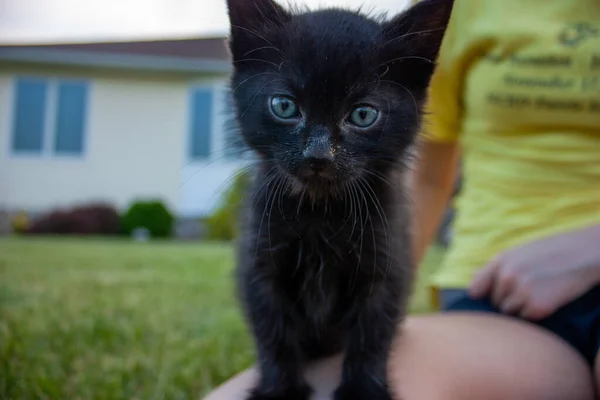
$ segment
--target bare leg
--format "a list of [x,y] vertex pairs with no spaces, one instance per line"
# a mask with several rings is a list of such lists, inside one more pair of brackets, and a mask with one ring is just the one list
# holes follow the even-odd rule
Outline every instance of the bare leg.
[[[592,374],[589,367],[577,353],[559,339],[528,324],[495,316],[468,314],[441,315],[417,316],[408,318],[403,328],[402,334],[396,341],[388,369],[389,383],[394,393],[398,393],[402,400],[503,400],[509,399],[530,400],[594,400]],[[341,356],[317,364],[307,371],[307,381],[316,390],[313,399],[326,399],[339,383],[341,374]],[[239,400],[257,380],[257,371],[249,370],[237,376],[209,395],[205,400]],[[598,381],[599,367],[597,361],[596,376]]]
[[600,400],[600,350],[597,354],[595,362],[595,375],[596,393],[597,399]]

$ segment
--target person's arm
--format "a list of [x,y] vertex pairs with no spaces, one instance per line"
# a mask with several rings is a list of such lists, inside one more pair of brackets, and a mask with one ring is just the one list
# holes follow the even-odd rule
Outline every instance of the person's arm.
[[415,262],[415,267],[419,265],[429,246],[437,232],[454,189],[458,170],[458,144],[454,142],[443,142],[425,141],[420,144],[418,156],[409,184],[410,195],[413,206],[413,254]]
[[413,254],[415,267],[419,265],[429,246],[436,234],[442,220],[456,181],[458,166],[460,135],[462,123],[462,109],[463,83],[470,59],[464,48],[468,34],[465,28],[475,19],[470,7],[454,7],[436,62],[436,67],[430,81],[420,135],[418,157],[410,181],[410,194],[413,207]]

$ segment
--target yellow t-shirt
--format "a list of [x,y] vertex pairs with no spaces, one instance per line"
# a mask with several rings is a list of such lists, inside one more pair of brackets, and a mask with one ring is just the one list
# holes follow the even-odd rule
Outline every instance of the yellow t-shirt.
[[451,21],[439,54],[438,65],[431,82],[427,115],[424,127],[424,139],[435,141],[459,141],[462,149],[464,181],[462,191],[456,201],[457,214],[453,227],[453,241],[442,265],[433,279],[434,286],[445,288],[464,288],[469,284],[475,271],[501,251],[545,236],[600,223],[600,0],[456,0]]

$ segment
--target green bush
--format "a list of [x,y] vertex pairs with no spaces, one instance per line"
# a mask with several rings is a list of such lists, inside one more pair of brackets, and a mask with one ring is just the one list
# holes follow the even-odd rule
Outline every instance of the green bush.
[[206,230],[206,238],[212,240],[231,241],[237,237],[239,230],[240,209],[245,191],[250,181],[250,173],[246,170],[242,170],[237,173],[233,182],[229,188],[224,193],[218,206],[212,214],[206,218],[205,222]]
[[161,201],[152,200],[148,201],[138,201],[133,203],[122,217],[122,228],[124,232],[129,235],[137,228],[147,228],[152,237],[159,238],[170,237],[172,233],[174,222],[174,217],[167,207]]

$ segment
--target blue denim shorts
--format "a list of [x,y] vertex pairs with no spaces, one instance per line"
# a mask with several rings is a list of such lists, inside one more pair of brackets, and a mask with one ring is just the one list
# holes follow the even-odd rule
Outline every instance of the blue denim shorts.
[[[591,290],[558,310],[550,316],[540,321],[528,321],[534,324],[552,332],[566,341],[574,348],[593,366],[600,347],[600,285]],[[439,296],[442,310],[446,312],[461,311],[485,312],[501,314],[501,311],[494,306],[489,299],[474,299],[469,296],[466,290],[458,289],[441,289]]]

